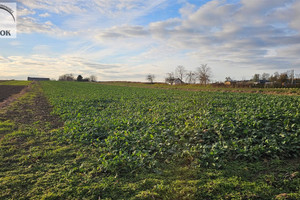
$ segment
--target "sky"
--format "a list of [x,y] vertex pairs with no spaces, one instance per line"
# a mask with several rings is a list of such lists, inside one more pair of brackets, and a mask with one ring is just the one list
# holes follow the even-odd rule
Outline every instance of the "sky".
[[[187,71],[194,71],[202,64],[206,64],[211,68],[213,81],[224,81],[227,76],[237,80],[248,80],[256,73],[281,73],[294,69],[296,74],[300,74],[300,0],[50,0],[21,0],[11,1],[5,0],[5,2],[17,2],[17,37],[13,39],[6,39],[0,38],[0,79],[8,79],[25,80],[28,76],[35,77],[46,77],[57,80],[60,75],[73,73],[76,78],[79,74],[85,77],[95,75],[98,81],[146,81],[147,74],[154,74],[157,81],[164,81],[167,73],[174,72],[178,65],[184,66]],[[5,12],[0,9],[0,16]]]

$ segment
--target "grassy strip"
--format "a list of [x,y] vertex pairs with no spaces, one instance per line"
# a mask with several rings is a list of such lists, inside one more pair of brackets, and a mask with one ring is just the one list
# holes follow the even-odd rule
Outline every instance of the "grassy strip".
[[214,87],[211,85],[203,86],[205,85],[194,84],[172,85],[170,85],[162,83],[157,83],[151,84],[147,83],[131,82],[102,82],[99,84],[119,86],[132,87],[153,88],[164,89],[187,90],[188,91],[201,91],[222,92],[228,92],[249,93],[256,93],[286,95],[300,95],[300,88],[245,88],[223,87]]
[[29,85],[32,81],[17,81],[13,80],[11,81],[0,81],[0,85],[8,85],[21,86],[25,86]]

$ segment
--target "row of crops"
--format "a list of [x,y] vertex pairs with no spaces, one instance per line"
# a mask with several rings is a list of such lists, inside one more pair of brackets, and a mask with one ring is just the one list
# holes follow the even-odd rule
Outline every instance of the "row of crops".
[[282,96],[255,94],[227,93],[215,92],[195,92],[171,90],[136,88],[72,82],[43,82],[42,87],[50,102],[54,107],[53,112],[61,117],[65,124],[63,129],[59,133],[63,141],[80,143],[84,145],[91,145],[101,153],[99,160],[99,169],[104,172],[120,174],[142,170],[154,170],[162,163],[181,161],[195,165],[220,167],[233,160],[245,160],[249,161],[276,158],[288,158],[299,157],[300,151],[300,98],[296,96]]

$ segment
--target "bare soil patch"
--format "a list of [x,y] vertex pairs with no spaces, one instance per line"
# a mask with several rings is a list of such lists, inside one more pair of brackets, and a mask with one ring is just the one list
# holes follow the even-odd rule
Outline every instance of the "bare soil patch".
[[[7,119],[11,119],[12,120],[18,124],[28,124],[26,125],[32,124],[38,122],[40,123],[41,127],[46,126],[51,129],[58,128],[63,126],[63,123],[58,116],[55,116],[51,114],[52,108],[47,99],[43,94],[43,93],[39,91],[35,91],[36,95],[35,96],[32,100],[26,102],[26,100],[21,101],[17,101],[17,105],[12,108],[6,110],[5,114],[3,114],[3,117]],[[27,90],[31,90],[33,89],[29,89]]]
[[0,102],[2,102],[9,97],[15,94],[17,94],[21,92],[26,86],[21,86],[5,85],[0,85]]
[[0,109],[6,107],[24,94],[30,89],[30,85],[28,86],[20,86],[4,85],[0,85],[0,99],[3,99],[1,100],[0,101]]

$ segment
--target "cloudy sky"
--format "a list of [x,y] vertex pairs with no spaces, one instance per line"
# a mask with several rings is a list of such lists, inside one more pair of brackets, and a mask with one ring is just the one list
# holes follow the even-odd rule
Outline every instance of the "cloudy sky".
[[60,74],[72,73],[76,76],[80,74],[84,76],[96,75],[98,79],[105,81],[110,80],[145,81],[146,75],[150,73],[156,75],[156,81],[163,81],[166,73],[174,71],[177,65],[183,65],[187,70],[192,71],[202,64],[207,64],[212,68],[213,80],[224,81],[227,76],[237,79],[249,79],[256,73],[266,72],[272,74],[277,71],[281,73],[293,69],[300,74],[300,0],[50,0],[17,0],[17,39],[0,39],[0,79],[25,79],[29,76],[47,77],[57,79]]

